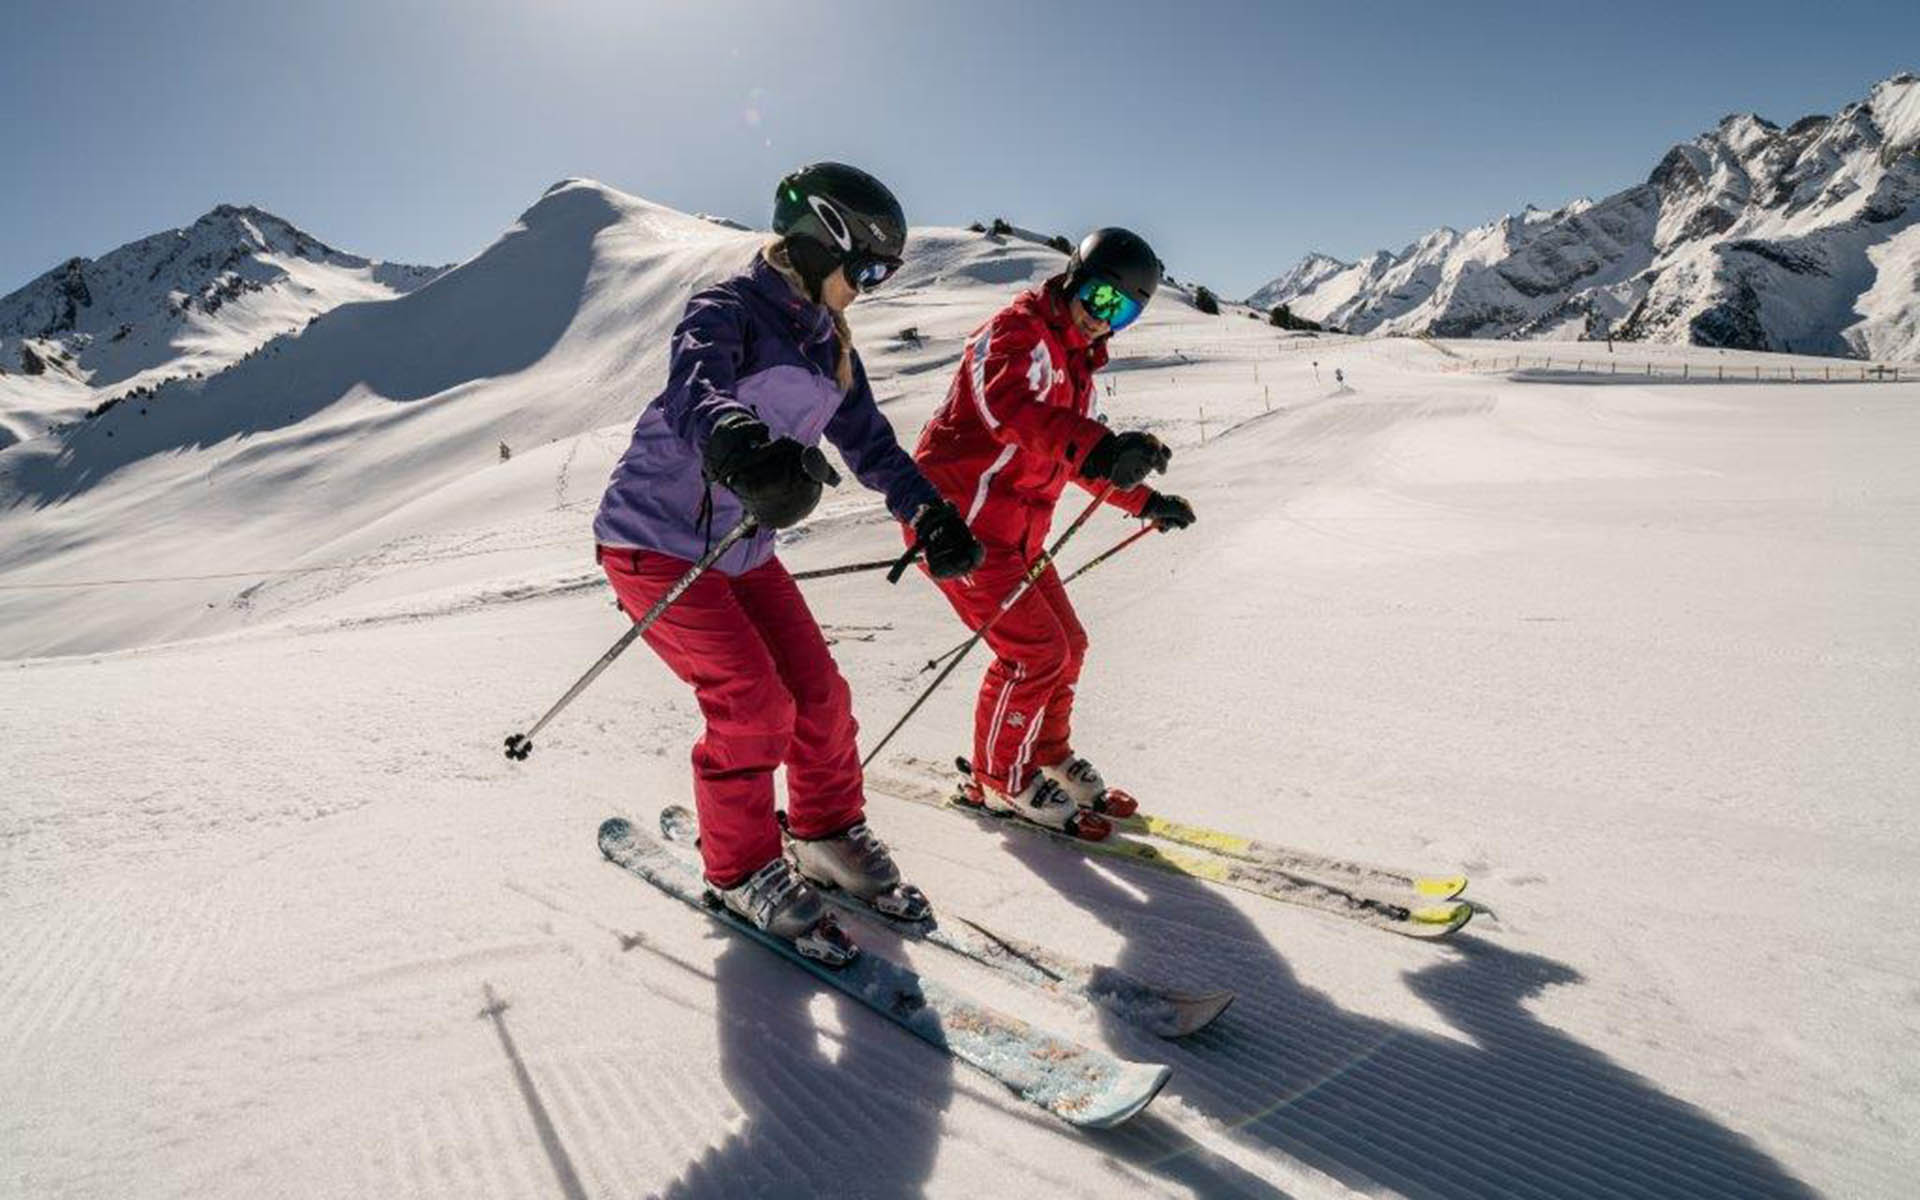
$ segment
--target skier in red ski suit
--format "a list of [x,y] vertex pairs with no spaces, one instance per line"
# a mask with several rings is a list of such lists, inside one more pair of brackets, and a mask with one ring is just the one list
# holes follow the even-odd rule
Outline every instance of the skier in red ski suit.
[[[1068,271],[1021,295],[972,336],[943,404],[924,431],[913,454],[924,475],[961,513],[986,552],[984,563],[965,576],[936,581],[966,625],[976,632],[993,617],[1043,550],[1056,505],[1069,479],[1095,493],[1111,484],[1110,504],[1165,528],[1184,528],[1195,520],[1190,504],[1140,485],[1150,471],[1165,471],[1171,452],[1149,433],[1114,433],[1095,417],[1093,373],[1107,362],[1107,338],[1137,317],[1160,280],[1160,264],[1142,238],[1111,227],[1087,236],[1069,261]],[[1081,808],[1100,807],[1107,790],[1097,771],[1071,748],[1073,695],[1089,640],[1051,564],[984,636],[997,657],[987,669],[978,697],[972,767],[987,804],[1058,829],[1070,828]]]

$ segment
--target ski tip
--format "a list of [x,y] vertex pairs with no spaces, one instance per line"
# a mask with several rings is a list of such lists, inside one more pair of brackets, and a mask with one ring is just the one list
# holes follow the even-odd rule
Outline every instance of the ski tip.
[[1230,1007],[1236,995],[1230,990],[1209,993],[1171,997],[1175,1011],[1167,1021],[1152,1031],[1158,1036],[1173,1039],[1189,1036],[1211,1025]]
[[1171,1067],[1162,1064],[1140,1063],[1123,1063],[1121,1073],[1113,1081],[1102,1100],[1073,1111],[1058,1114],[1075,1126],[1105,1130],[1122,1124],[1146,1108],[1170,1079]]
[[1471,903],[1460,901],[1448,903],[1430,905],[1412,910],[1407,918],[1410,923],[1418,928],[1418,936],[1433,938],[1442,938],[1450,936],[1466,925],[1473,917],[1475,910]]
[[600,825],[597,836],[597,840],[604,853],[611,847],[629,841],[633,833],[632,823],[623,817],[610,817]]
[[698,825],[696,816],[683,805],[669,805],[661,810],[658,819],[659,828],[663,837],[670,841],[686,841],[698,844]]
[[1447,876],[1419,877],[1414,880],[1414,890],[1421,896],[1439,900],[1451,900],[1463,894],[1469,885],[1469,878],[1463,874]]

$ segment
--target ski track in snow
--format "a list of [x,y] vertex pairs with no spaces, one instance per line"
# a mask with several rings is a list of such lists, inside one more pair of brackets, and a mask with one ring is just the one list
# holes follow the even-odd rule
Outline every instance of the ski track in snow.
[[[588,554],[591,507],[627,430],[614,396],[582,393],[573,429],[553,402],[577,378],[622,378],[636,350],[563,338],[526,383],[481,382],[464,402],[421,415],[439,458],[372,424],[348,454],[288,442],[261,458],[318,488],[312,512],[251,528],[221,506],[262,496],[242,473],[205,480],[219,445],[113,476],[46,510],[0,512],[11,582],[327,566],[327,571],[1,598],[16,659],[0,663],[10,802],[0,808],[1,1193],[41,1196],[1023,1195],[1706,1197],[1899,1196],[1914,1173],[1920,1079],[1893,1047],[1920,1032],[1920,943],[1883,917],[1912,860],[1920,679],[1909,618],[1920,579],[1906,449],[1920,433],[1916,387],[1609,386],[1451,374],[1441,345],[1299,337],[1167,303],[1130,331],[1102,407],[1119,427],[1152,426],[1177,449],[1165,486],[1194,500],[1201,523],[1131,550],[1073,588],[1092,640],[1077,740],[1161,815],[1372,861],[1471,871],[1484,914],[1453,944],[1426,945],[875,796],[869,816],[935,903],[1143,978],[1239,993],[1219,1024],[1177,1044],[878,931],[862,938],[1041,1026],[1175,1068],[1164,1095],[1123,1129],[1078,1134],[599,860],[597,823],[687,801],[686,754],[698,721],[679,684],[636,650],[545,732],[527,764],[500,752],[621,630]],[[891,417],[909,442],[939,399],[959,340],[1005,296],[1009,262],[1036,278],[1058,260],[1016,239],[933,236],[900,282],[853,313]],[[853,686],[868,745],[927,682],[918,667],[961,631],[917,573],[891,589],[875,575],[805,585]],[[582,311],[647,314],[634,342],[665,337],[688,280],[725,258],[707,230],[666,251],[643,230],[687,228],[616,195],[622,223],[589,231],[619,287]],[[850,483],[782,545],[795,571],[896,552],[899,538],[874,497]],[[901,735],[898,755],[940,761],[965,748],[977,656]],[[89,505],[122,520],[145,504],[205,539],[204,553],[94,540]],[[1132,530],[1102,517],[1062,556],[1069,569]],[[395,499],[362,502],[391,470]]]

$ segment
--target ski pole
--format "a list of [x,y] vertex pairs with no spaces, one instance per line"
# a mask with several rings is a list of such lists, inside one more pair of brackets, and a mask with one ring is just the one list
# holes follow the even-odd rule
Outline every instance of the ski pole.
[[[1156,524],[1148,524],[1082,565],[1062,580],[1063,589],[1076,579],[1127,548],[1147,535],[1160,530]],[[951,656],[965,652],[972,644],[971,640],[965,640],[932,659],[921,669],[921,673],[932,670]]]
[[586,688],[707,571],[731,547],[755,530],[755,520],[749,515],[735,525],[627,630],[591,668],[526,732],[512,734],[505,739],[505,753],[510,760],[525,761],[533,747],[532,738]]
[[[527,732],[509,735],[505,740],[505,754],[510,759],[523,762],[533,749],[532,737],[536,734],[587,687],[707,571],[732,546],[755,531],[757,521],[750,514],[735,525],[694,564]],[[802,451],[800,465],[805,474],[823,486],[836,488],[842,480],[818,446],[807,446]]]
[[[791,577],[796,581],[805,581],[879,570],[900,568],[901,558],[892,558],[859,562],[835,567],[814,569],[792,573]],[[910,549],[908,555],[915,553]]]
[[897,733],[953,671],[966,654],[1024,595],[1030,587],[1044,572],[1064,545],[1091,517],[1114,489],[1110,482],[1105,484],[1088,505],[1048,548],[1043,551],[1025,571],[1020,581],[939,674],[862,760],[863,769],[870,764]]

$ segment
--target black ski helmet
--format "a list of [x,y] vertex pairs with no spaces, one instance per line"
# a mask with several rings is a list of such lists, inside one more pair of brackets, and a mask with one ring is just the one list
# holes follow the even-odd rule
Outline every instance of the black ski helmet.
[[899,266],[907,238],[907,222],[898,200],[879,180],[857,168],[832,161],[805,165],[783,178],[777,188],[772,230],[787,240],[791,260],[817,296],[821,280],[836,267],[857,268],[873,261]]
[[1086,235],[1069,257],[1064,292],[1071,297],[1089,280],[1102,280],[1115,286],[1145,307],[1154,294],[1162,277],[1162,264],[1144,238],[1124,228],[1104,227]]

